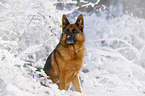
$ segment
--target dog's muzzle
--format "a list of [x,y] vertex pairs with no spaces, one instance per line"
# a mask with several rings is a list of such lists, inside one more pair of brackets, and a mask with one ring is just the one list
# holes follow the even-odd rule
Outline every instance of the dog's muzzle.
[[76,42],[75,38],[73,36],[69,35],[67,36],[66,37],[66,41],[65,39],[66,44],[71,45],[75,44]]

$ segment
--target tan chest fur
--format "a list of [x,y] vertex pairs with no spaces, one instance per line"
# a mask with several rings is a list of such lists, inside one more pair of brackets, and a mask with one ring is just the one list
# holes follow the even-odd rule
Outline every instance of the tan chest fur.
[[78,49],[74,47],[76,46],[70,46],[66,48],[67,47],[63,47],[63,52],[62,50],[62,46],[64,45],[58,45],[57,48],[58,52],[60,47],[61,49],[61,51],[56,53],[56,55],[60,58],[61,58],[59,62],[61,65],[60,64],[60,69],[63,70],[70,72],[71,71],[78,71],[82,68],[83,64],[84,54],[85,56],[84,52],[85,54],[85,47],[83,46],[80,48]]

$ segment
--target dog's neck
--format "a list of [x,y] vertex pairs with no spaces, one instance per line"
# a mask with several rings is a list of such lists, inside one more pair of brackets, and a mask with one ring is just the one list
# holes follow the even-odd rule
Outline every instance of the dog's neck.
[[[81,50],[84,48],[84,42],[80,43],[79,44],[79,45],[74,44],[76,45],[68,45],[68,48],[72,50],[74,54],[76,54]],[[78,46],[79,46],[79,47],[78,48]]]

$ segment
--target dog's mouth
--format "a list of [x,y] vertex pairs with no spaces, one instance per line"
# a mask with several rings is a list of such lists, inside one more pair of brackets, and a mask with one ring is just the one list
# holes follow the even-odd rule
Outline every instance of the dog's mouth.
[[76,44],[77,40],[76,40],[70,36],[67,36],[65,42],[67,43],[65,44],[72,45]]
[[72,40],[66,40],[66,44],[70,45],[74,45],[76,43]]

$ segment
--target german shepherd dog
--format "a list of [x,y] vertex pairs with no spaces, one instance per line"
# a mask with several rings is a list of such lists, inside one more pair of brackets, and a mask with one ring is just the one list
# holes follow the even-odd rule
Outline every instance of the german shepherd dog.
[[66,15],[63,15],[62,20],[62,31],[63,31],[61,35],[60,41],[59,43],[54,50],[47,59],[46,63],[45,64],[44,69],[45,73],[49,76],[49,79],[51,79],[53,83],[57,83],[59,87],[60,90],[65,89],[63,90],[68,90],[72,87],[71,86],[72,83],[76,91],[81,92],[80,84],[79,79],[79,73],[83,65],[83,61],[85,53],[85,49],[84,44],[85,40],[84,31],[84,21],[83,16],[81,13],[74,24],[70,24],[69,20],[67,19]]

